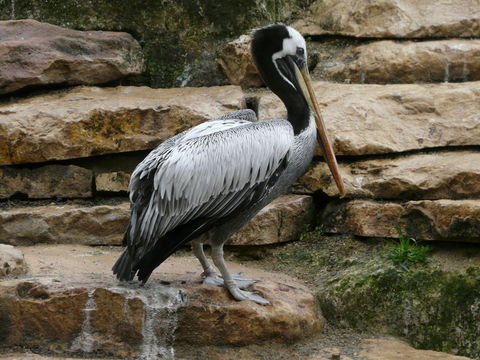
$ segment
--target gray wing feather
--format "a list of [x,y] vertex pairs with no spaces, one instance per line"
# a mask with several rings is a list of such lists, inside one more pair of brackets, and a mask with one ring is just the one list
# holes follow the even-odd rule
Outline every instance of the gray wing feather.
[[254,111],[250,109],[242,109],[237,111],[225,114],[221,116],[214,119],[215,120],[233,119],[244,120],[251,122],[255,122],[258,120]]
[[234,211],[236,206],[252,194],[251,189],[270,178],[287,155],[293,144],[293,129],[287,121],[251,122],[240,120],[222,119],[209,122],[214,127],[206,127],[204,123],[164,143],[150,153],[134,171],[129,187],[132,204],[132,215],[129,227],[128,245],[132,246],[142,254],[149,250],[158,239],[177,226],[199,217],[223,217]]

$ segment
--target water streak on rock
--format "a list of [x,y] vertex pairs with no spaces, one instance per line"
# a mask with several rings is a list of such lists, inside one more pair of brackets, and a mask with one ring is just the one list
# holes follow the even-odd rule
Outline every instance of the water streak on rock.
[[88,292],[88,297],[85,306],[84,310],[85,314],[84,320],[81,331],[78,337],[74,340],[72,344],[71,349],[75,351],[81,351],[85,353],[88,353],[93,351],[95,343],[94,338],[92,333],[91,318],[91,313],[96,310],[96,306],[94,297],[95,289],[93,289]]
[[450,63],[448,62],[446,62],[444,76],[444,82],[447,83],[449,82],[450,72]]
[[[139,287],[135,283],[121,288],[117,287],[111,290],[125,295],[125,301],[124,308],[125,312],[130,311],[128,303],[129,299],[136,298],[140,299],[144,305],[144,315],[142,325],[142,329],[143,343],[141,347],[141,352],[140,359],[149,360],[159,359],[174,360],[175,356],[174,346],[175,337],[175,333],[177,326],[177,309],[185,303],[185,295],[182,290],[165,286],[153,284]],[[125,316],[129,316],[126,312]]]

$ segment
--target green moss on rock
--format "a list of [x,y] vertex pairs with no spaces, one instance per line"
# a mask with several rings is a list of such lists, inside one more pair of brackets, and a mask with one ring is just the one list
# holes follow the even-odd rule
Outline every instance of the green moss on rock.
[[94,30],[125,31],[130,33],[143,45],[146,62],[146,73],[130,82],[158,87],[171,87],[183,85],[216,85],[224,83],[226,79],[216,65],[217,52],[223,44],[254,27],[278,21],[286,21],[295,11],[308,5],[312,0],[129,0],[92,0],[88,1],[72,0],[59,1],[55,0],[0,0],[0,20],[31,18],[40,21],[81,30]]
[[323,290],[317,294],[324,316],[331,322],[366,330],[381,330],[388,334],[406,337],[414,346],[459,354],[480,359],[480,267],[472,267],[465,271],[450,271],[421,267],[405,272],[386,263],[371,263],[350,269],[330,281]]

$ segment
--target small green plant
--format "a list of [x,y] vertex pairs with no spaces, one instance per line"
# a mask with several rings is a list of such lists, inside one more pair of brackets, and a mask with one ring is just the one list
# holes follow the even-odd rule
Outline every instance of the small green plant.
[[299,240],[302,241],[307,241],[320,237],[323,233],[323,227],[321,224],[320,226],[316,226],[312,231],[304,231],[304,232],[300,234],[300,236]]
[[407,271],[409,271],[408,264],[415,263],[425,263],[427,260],[427,254],[432,248],[428,246],[417,246],[417,241],[413,238],[409,238],[404,235],[399,226],[394,226],[397,232],[399,237],[399,242],[395,244],[387,246],[387,257],[402,268]]

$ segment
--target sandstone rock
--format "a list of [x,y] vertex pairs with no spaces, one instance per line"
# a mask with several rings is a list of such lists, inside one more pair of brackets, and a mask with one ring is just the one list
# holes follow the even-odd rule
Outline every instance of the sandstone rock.
[[143,67],[143,57],[139,43],[128,34],[98,31],[83,32],[64,28],[45,23],[41,23],[34,20],[20,20],[16,21],[0,21],[0,61],[3,65],[0,70],[0,95],[29,86],[36,85],[63,84],[98,84],[118,79],[127,75],[140,74]]
[[477,0],[467,0],[439,2],[433,2],[429,0],[384,0],[362,1],[349,0],[340,2],[335,0],[317,0],[310,6],[310,14],[292,25],[303,34],[314,35],[332,34],[359,37],[390,38],[465,37],[480,37],[480,7]]
[[124,172],[120,171],[118,172],[104,173],[100,174],[95,177],[96,190],[104,192],[124,192],[128,191],[128,187],[130,179],[130,175]]
[[313,220],[314,207],[313,200],[310,196],[294,195],[286,195],[275,200],[264,208],[248,223],[237,233],[233,235],[227,243],[227,245],[263,245],[291,241],[299,238],[300,234],[305,230],[305,226]]
[[[390,159],[374,159],[340,164],[341,173],[344,181],[348,197],[413,200],[418,199],[449,199],[476,198],[480,196],[480,153],[476,152],[461,151],[459,152],[440,152],[436,153],[407,155]],[[334,182],[327,165],[323,163],[318,163],[298,180],[294,187],[296,192],[307,193],[322,191],[331,196],[338,196],[338,190]]]
[[341,55],[335,65],[321,70],[326,78],[342,82],[347,81],[355,83],[398,83],[467,81],[480,80],[480,40],[457,40],[426,41],[422,42],[408,42],[380,41],[352,48]]
[[122,2],[121,6],[109,0],[84,1],[72,0],[63,0],[60,8],[56,7],[46,0],[16,0],[3,2],[0,11],[0,20],[31,18],[66,27],[85,30],[93,30],[126,31],[141,39],[145,59],[146,71],[140,79],[135,79],[145,85],[162,88],[185,86],[208,86],[224,84],[226,79],[216,62],[218,51],[226,42],[253,28],[278,21],[285,21],[301,8],[305,8],[305,0],[260,1],[256,0],[225,0],[221,2],[173,1],[156,1],[139,3],[130,1]]
[[322,215],[322,221],[326,232],[337,233],[349,233],[360,236],[369,237],[386,237],[397,238],[398,236],[394,226],[398,225],[407,236],[422,240],[439,240],[480,242],[480,200],[439,200],[409,201],[404,203],[382,202],[367,200],[353,200],[351,201],[335,201],[328,204]]
[[[120,245],[130,216],[130,206],[128,202],[123,202],[118,204],[90,206],[78,205],[53,205],[6,209],[0,212],[0,238],[3,242],[15,245],[27,245],[41,243],[72,244],[103,245]],[[232,237],[230,245],[259,245],[290,241],[298,237],[304,230],[306,225],[313,219],[313,199],[309,196],[290,195],[281,197],[261,211],[242,229]]]
[[41,95],[15,102],[0,104],[0,165],[67,159],[119,152],[151,149],[166,139],[190,127],[228,112],[244,107],[244,98],[240,88],[233,86],[224,87],[167,89],[153,89],[145,87],[119,87],[111,88],[81,87],[66,91],[45,95]]
[[[480,141],[480,122],[478,116],[480,112],[480,82],[443,84],[362,85],[338,84],[318,82],[314,85],[328,131],[337,155],[359,155],[393,153],[411,150],[450,146],[478,145]],[[259,120],[286,118],[285,109],[275,95],[260,93],[258,97]]]
[[[121,251],[112,249],[95,259],[69,255],[61,249],[59,254],[51,254],[54,248],[38,250],[38,256],[45,253],[46,257],[28,260],[34,264],[32,277],[0,282],[0,326],[3,344],[10,347],[20,343],[26,349],[38,346],[57,353],[79,353],[81,349],[100,354],[127,358],[166,349],[173,344],[216,345],[226,344],[233,345],[257,344],[265,341],[290,342],[305,338],[319,331],[323,325],[323,320],[316,307],[314,298],[303,286],[287,276],[271,274],[259,271],[254,274],[247,270],[246,276],[263,278],[252,288],[271,301],[271,305],[264,307],[248,301],[238,302],[232,299],[225,288],[200,285],[200,267],[195,258],[175,257],[162,264],[161,277],[154,274],[145,286],[120,284],[111,278],[110,267]],[[37,275],[39,259],[47,263],[55,258],[56,264],[49,270],[43,270]],[[246,268],[238,264],[231,264],[235,270]],[[82,247],[72,253],[77,255],[86,249]],[[58,259],[60,253],[69,259]],[[159,284],[161,280],[169,286]]]
[[448,354],[447,353],[428,350],[417,350],[404,342],[394,339],[368,339],[363,341],[362,346],[363,350],[358,354],[366,360],[401,360],[405,359],[420,360],[470,360],[470,358]]
[[250,51],[251,35],[242,35],[238,39],[228,43],[219,55],[218,61],[224,72],[231,84],[239,85],[245,88],[252,87],[258,87],[263,86],[263,82],[253,62]]
[[0,167],[0,198],[8,198],[19,194],[31,199],[58,198],[84,198],[92,196],[92,171],[73,165],[48,165],[32,169],[12,167]]
[[3,242],[16,245],[21,244],[51,243],[82,244],[97,245],[101,244],[120,245],[130,216],[129,204],[126,202],[115,205],[84,206],[72,205],[59,206],[55,205],[20,208],[16,208],[0,211],[0,238]]
[[18,275],[26,273],[28,269],[24,259],[23,253],[19,250],[10,245],[0,244],[0,278],[4,276],[11,275]]

